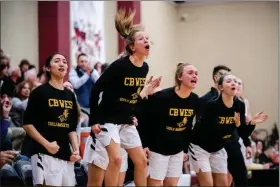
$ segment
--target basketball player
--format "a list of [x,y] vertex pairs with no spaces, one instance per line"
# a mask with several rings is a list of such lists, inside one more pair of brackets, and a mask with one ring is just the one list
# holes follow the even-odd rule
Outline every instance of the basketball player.
[[[78,113],[75,96],[70,90],[64,88],[63,83],[68,68],[66,58],[62,55],[57,53],[48,57],[45,65],[46,67],[48,82],[40,86],[33,90],[29,98],[28,106],[24,114],[24,119],[23,124],[28,136],[32,138],[32,150],[31,157],[33,180],[34,185],[61,186],[75,186],[74,162],[79,161],[80,160],[78,140],[76,130],[78,117],[77,116]],[[70,142],[72,146],[73,151],[71,153]]]
[[[244,153],[242,152],[245,152],[245,158],[247,159],[251,159],[252,155],[252,150],[251,146],[246,148],[243,144],[243,140],[238,135],[236,139],[236,141],[239,137],[240,151],[239,150],[239,146],[235,140],[235,144],[231,141],[227,142],[230,143],[226,145],[226,151],[231,154],[229,155],[228,156],[228,170],[234,172],[235,184],[245,186],[249,185],[248,184],[248,180],[247,173],[246,160],[244,160]],[[237,85],[237,91],[236,95],[240,100],[244,102],[245,106],[245,110],[246,124],[247,122],[248,124],[252,117],[252,115],[250,111],[249,101],[245,98],[242,96],[243,92],[243,83],[241,79],[237,78],[236,77]],[[228,174],[228,178],[229,186],[233,183],[233,178],[230,172]],[[235,159],[232,159],[231,155],[234,155]],[[242,153],[243,159],[242,158],[240,152]],[[255,126],[248,126],[250,128]],[[253,128],[252,131],[254,130]]]
[[[227,175],[227,154],[224,148],[223,148],[226,142],[232,135],[235,128],[240,129],[239,133],[243,140],[246,147],[250,145],[249,135],[247,130],[245,118],[245,104],[235,97],[237,90],[236,78],[232,75],[228,74],[224,74],[218,81],[218,86],[220,91],[220,95],[217,99],[210,101],[205,105],[203,107],[200,119],[193,129],[191,141],[189,148],[190,161],[191,167],[197,174],[200,186],[228,186]],[[266,120],[267,116],[260,113],[256,114],[248,124],[254,124],[260,123]]]
[[[182,174],[183,163],[184,159],[184,152],[187,154],[193,119],[199,106],[199,96],[191,91],[196,87],[198,79],[198,74],[197,70],[193,65],[186,63],[180,63],[177,67],[175,75],[175,86],[157,92],[153,95],[149,96],[148,99],[142,101],[139,105],[141,106],[139,111],[147,119],[139,126],[145,126],[143,133],[140,134],[144,146],[148,149],[149,161],[149,169],[148,186],[172,186],[176,186]],[[142,118],[139,117],[140,122]]]
[[[118,182],[118,178],[122,160],[121,147],[125,149],[135,165],[134,174],[134,181],[136,186],[146,186],[146,178],[147,160],[144,153],[138,131],[136,130],[137,120],[134,115],[134,107],[137,102],[147,95],[151,94],[159,84],[160,78],[150,81],[149,84],[145,84],[146,76],[149,70],[147,63],[143,61],[149,55],[150,47],[149,39],[141,25],[133,25],[134,12],[127,13],[123,10],[119,10],[115,19],[115,25],[117,30],[124,39],[126,43],[125,52],[126,56],[118,59],[111,64],[99,78],[92,89],[90,101],[90,123],[92,127],[91,139],[92,143],[88,143],[85,152],[91,149],[95,150],[98,149],[95,138],[99,141],[102,146],[106,148],[109,159],[109,163],[105,173],[105,186],[116,186]],[[102,91],[102,98],[99,105],[99,96]],[[89,167],[89,173],[93,173],[92,167]]]
[[[225,145],[225,150],[227,151],[228,161],[228,169],[229,171],[232,175],[234,181],[237,186],[247,186],[248,184],[247,171],[242,154],[239,141],[240,137],[239,132],[242,129],[234,129],[232,135]],[[217,99],[220,93],[220,92],[218,88],[218,81],[221,76],[232,71],[229,67],[222,65],[218,65],[213,68],[212,78],[214,82],[214,86],[213,87],[212,86],[210,91],[200,98],[202,104],[202,108],[209,100]],[[255,125],[247,125],[246,131],[247,131],[249,135],[255,129]],[[247,155],[250,155],[251,150],[251,146],[247,146],[246,149]],[[198,116],[197,119],[199,118]]]

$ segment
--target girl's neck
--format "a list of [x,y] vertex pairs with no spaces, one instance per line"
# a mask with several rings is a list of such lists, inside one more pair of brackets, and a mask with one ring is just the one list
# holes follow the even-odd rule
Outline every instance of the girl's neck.
[[183,98],[183,99],[188,97],[190,94],[192,90],[189,88],[185,86],[181,85],[182,86],[176,86],[175,89],[176,94],[181,98]]
[[145,56],[140,55],[136,54],[132,54],[132,56],[131,54],[129,58],[130,60],[134,65],[138,67],[142,67],[142,66],[144,62]]
[[217,83],[216,84],[215,82],[214,87],[218,92],[219,94],[220,92],[219,87]]
[[64,90],[63,83],[63,79],[56,79],[52,77],[49,81],[49,84],[53,86],[55,88],[60,90]]
[[222,94],[222,98],[223,102],[226,107],[231,108],[233,106],[234,100],[234,96],[230,96],[223,93]]

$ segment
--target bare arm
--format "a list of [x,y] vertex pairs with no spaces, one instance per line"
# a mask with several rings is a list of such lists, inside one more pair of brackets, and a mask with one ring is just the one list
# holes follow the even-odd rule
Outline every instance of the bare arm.
[[42,145],[42,146],[46,148],[47,146],[50,142],[43,137],[32,124],[27,124],[29,125],[24,125],[23,127],[27,134],[37,142]]
[[73,152],[78,151],[79,153],[79,146],[77,133],[74,131],[70,132],[69,135],[68,133],[69,137],[73,150]]
[[247,110],[246,123],[249,123],[252,119],[252,113],[251,113],[249,101],[246,99],[244,99],[244,102]]

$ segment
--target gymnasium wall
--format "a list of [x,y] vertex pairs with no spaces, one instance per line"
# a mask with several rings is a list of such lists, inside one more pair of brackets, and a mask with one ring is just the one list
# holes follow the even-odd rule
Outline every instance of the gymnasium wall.
[[150,69],[149,75],[158,76],[163,76],[162,83],[162,87],[166,87],[174,84],[174,73],[176,66],[175,64],[178,62],[178,48],[177,37],[178,33],[177,22],[177,17],[178,19],[176,8],[174,4],[164,1],[141,1],[141,21],[145,26],[146,30],[149,35],[150,39],[153,43],[150,56],[148,57],[147,62],[149,63]]
[[11,62],[12,66],[17,66],[21,59],[25,58],[29,59],[32,64],[38,66],[38,24],[37,19],[38,21],[37,10],[37,1],[1,1],[1,47],[5,52],[11,56]]
[[105,55],[108,63],[110,63],[114,61],[117,58],[118,54],[118,34],[115,28],[115,25],[114,20],[117,9],[117,6],[115,1],[104,1],[104,19],[106,20],[104,24],[105,29],[104,33],[105,35],[104,40],[105,38]]
[[233,73],[239,77],[244,81],[245,88],[245,97],[249,99],[251,105],[252,113],[263,111],[269,115],[269,119],[263,124],[257,127],[270,129],[274,122],[278,121],[279,112],[278,107],[278,56],[279,50],[278,46],[279,36],[279,7],[278,2],[241,2],[237,3],[230,3],[207,5],[188,5],[179,9],[180,15],[187,15],[186,21],[177,22],[178,42],[179,58],[183,60],[194,64],[199,70],[200,79],[198,87],[195,91],[200,95],[208,91],[212,83],[211,75],[213,67],[218,64],[224,64],[230,67]]

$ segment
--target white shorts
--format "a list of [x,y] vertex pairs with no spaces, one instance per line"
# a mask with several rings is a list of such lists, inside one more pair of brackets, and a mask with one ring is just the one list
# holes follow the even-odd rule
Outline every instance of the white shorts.
[[[96,141],[94,144],[92,137],[90,136],[87,140],[85,147],[84,155],[83,160],[88,163],[91,163],[95,165],[104,170],[106,170],[109,163],[109,160],[106,148],[103,147],[99,140],[96,139]],[[128,167],[128,156],[127,152],[123,149],[121,149],[122,157],[122,162],[120,172],[126,172]]]
[[31,157],[32,170],[33,180],[33,184],[36,185],[40,184],[44,184],[44,180],[45,181],[45,185],[54,186],[75,186],[76,182],[74,168],[74,163],[72,162],[68,162],[48,155],[42,154],[36,154]]
[[134,125],[128,125],[124,124],[122,125],[118,125],[110,123],[105,123],[107,124],[101,125],[101,127],[102,131],[98,134],[96,136],[97,139],[99,140],[103,147],[105,147],[109,145],[111,141],[111,139],[113,139],[115,143],[120,144],[122,148],[126,149],[130,149],[138,147],[141,147],[142,145],[140,137],[136,128]]
[[199,174],[199,169],[203,172],[222,173],[226,174],[228,170],[227,165],[227,154],[224,148],[216,152],[212,153],[210,153],[203,149],[199,146],[198,145],[190,144],[189,149],[189,155],[191,171],[192,170]]
[[183,164],[184,153],[183,151],[177,154],[168,156],[157,153],[151,151],[150,157],[148,161],[149,163],[149,167],[148,165],[150,178],[157,180],[164,180],[166,176],[167,177],[176,177],[180,178],[182,174]]

